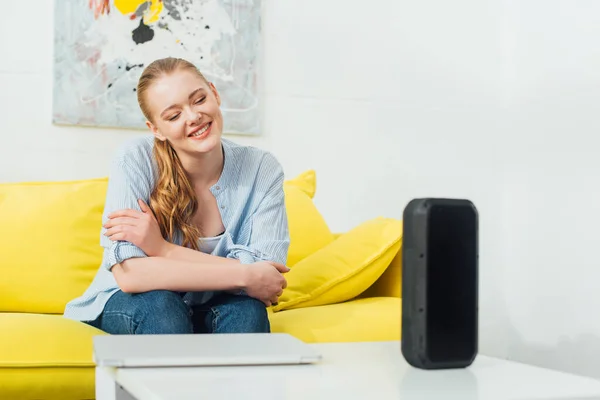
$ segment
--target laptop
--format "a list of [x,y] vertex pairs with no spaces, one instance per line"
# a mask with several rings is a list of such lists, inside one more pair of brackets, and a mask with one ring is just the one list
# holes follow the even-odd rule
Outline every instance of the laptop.
[[128,367],[212,366],[265,365],[300,364],[317,363],[322,357],[316,349],[289,334],[281,333],[244,333],[242,334],[197,334],[123,335],[102,335],[93,337],[94,350],[93,359],[97,366]]

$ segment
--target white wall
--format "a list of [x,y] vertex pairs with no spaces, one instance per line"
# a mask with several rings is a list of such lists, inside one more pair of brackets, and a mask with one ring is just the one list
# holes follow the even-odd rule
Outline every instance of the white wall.
[[507,59],[506,78],[509,89],[506,100],[509,116],[507,129],[498,144],[502,162],[498,165],[502,204],[499,216],[503,221],[504,281],[504,300],[509,319],[505,333],[508,344],[506,353],[509,357],[600,377],[600,294],[598,290],[600,278],[598,251],[600,216],[600,136],[600,50],[596,39],[600,34],[600,3],[592,0],[581,1],[536,1],[507,2],[505,37]]
[[[427,196],[469,197],[478,205],[481,221],[481,352],[564,370],[600,377],[600,294],[594,291],[600,280],[596,242],[600,236],[600,164],[599,149],[600,116],[600,3],[592,0],[496,0],[421,1],[265,0],[264,13],[265,51],[265,133],[258,137],[230,137],[240,142],[264,147],[276,153],[290,177],[308,168],[317,169],[319,184],[316,203],[334,230],[344,230],[378,214],[401,218],[403,207],[412,197]],[[104,176],[112,152],[123,140],[145,132],[51,126],[53,2],[45,0],[4,3],[0,37],[0,182],[70,179]]]

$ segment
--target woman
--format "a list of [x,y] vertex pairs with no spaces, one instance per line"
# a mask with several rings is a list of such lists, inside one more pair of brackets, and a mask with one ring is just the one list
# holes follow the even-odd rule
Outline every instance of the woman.
[[155,61],[146,67],[139,80],[137,90],[138,102],[153,135],[133,140],[120,149],[112,165],[103,217],[101,244],[104,248],[103,262],[92,283],[83,295],[66,304],[65,317],[85,322],[111,334],[157,334],[270,332],[266,306],[276,303],[286,285],[283,274],[289,270],[284,265],[289,245],[289,236],[283,189],[284,174],[278,161],[270,153],[248,146],[241,146],[221,138],[223,123],[218,92],[191,63],[181,59],[168,58]]

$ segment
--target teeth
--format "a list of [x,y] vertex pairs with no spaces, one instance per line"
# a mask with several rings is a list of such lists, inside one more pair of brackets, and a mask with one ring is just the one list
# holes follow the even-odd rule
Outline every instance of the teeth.
[[205,127],[194,134],[192,136],[196,137],[201,135],[202,134],[209,128],[210,124],[210,123],[205,126]]

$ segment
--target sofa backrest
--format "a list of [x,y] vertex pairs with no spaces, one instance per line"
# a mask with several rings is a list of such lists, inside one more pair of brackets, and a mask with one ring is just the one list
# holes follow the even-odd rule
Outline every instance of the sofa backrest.
[[[62,314],[67,302],[83,294],[93,279],[101,264],[103,249],[100,245],[102,218],[108,183],[108,177],[76,181],[10,183],[0,184],[0,312],[18,312]],[[326,226],[322,227],[323,235],[317,235],[315,221],[319,215],[312,201],[316,188],[316,179],[314,171],[307,171],[294,178],[286,180],[284,186],[291,241],[289,255],[296,259],[301,259],[336,239]],[[367,292],[373,295],[386,296],[400,296],[401,261],[398,255],[392,262],[391,268]],[[313,219],[308,218],[309,213],[313,213]]]
[[80,181],[0,184],[0,311],[62,314],[66,303],[72,299],[81,295],[89,285],[100,265],[103,249],[99,244],[102,214],[107,186],[107,178]]

